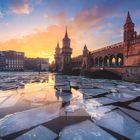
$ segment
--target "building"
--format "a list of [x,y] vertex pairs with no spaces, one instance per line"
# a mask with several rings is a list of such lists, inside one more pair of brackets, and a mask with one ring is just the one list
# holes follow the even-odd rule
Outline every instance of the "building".
[[27,58],[26,56],[25,61],[24,65],[25,69],[25,70],[34,71],[48,71],[49,69],[49,59],[47,58]]
[[9,71],[23,71],[24,69],[24,54],[23,52],[9,51],[1,51],[0,54],[0,70]]
[[49,71],[49,59],[47,58],[39,58],[39,60],[41,64],[40,63],[41,67],[41,71]]
[[117,75],[123,79],[123,80],[136,82],[140,82],[140,37],[135,30],[135,25],[132,20],[129,12],[128,11],[127,17],[125,23],[123,27],[123,41],[118,43],[107,46],[93,51],[89,51],[86,46],[84,46],[83,53],[83,54],[74,58],[72,58],[72,72],[75,71],[80,73],[85,70],[85,73],[90,73],[90,75],[94,77],[95,76],[101,74],[103,78],[107,78],[107,75],[111,75],[110,77],[114,75]]
[[0,71],[4,70],[5,68],[5,56],[3,52],[0,52]]
[[70,46],[71,41],[68,35],[67,28],[66,26],[66,30],[65,35],[62,41],[63,44],[61,50],[58,43],[57,44],[57,45],[54,57],[55,59],[55,65],[56,71],[60,71],[59,70],[63,72],[64,73],[69,73],[71,70],[71,57],[72,51],[71,44]]
[[56,46],[54,58],[55,60],[55,71],[61,71],[61,49],[59,45],[59,42],[57,42],[57,46]]

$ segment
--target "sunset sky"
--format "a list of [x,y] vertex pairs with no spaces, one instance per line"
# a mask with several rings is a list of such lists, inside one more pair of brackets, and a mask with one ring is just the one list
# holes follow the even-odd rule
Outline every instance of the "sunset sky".
[[71,39],[71,46],[73,49],[73,56],[75,56],[82,53],[83,47],[85,43],[89,49],[92,50],[115,43],[122,41],[122,33],[123,25],[125,21],[127,12],[129,10],[132,18],[136,26],[136,30],[140,33],[140,0],[0,0],[0,50],[9,50],[24,51],[27,57],[47,57],[50,59],[50,63],[53,59],[54,52],[56,45],[58,39],[61,47],[62,43],[62,39],[64,36],[66,25],[68,28],[68,32]]

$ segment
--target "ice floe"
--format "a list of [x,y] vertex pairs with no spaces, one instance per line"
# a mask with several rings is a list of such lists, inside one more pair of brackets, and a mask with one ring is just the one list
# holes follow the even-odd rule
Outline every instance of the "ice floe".
[[52,104],[42,107],[28,110],[21,112],[20,112],[3,117],[5,118],[0,119],[0,135],[1,137],[17,132],[25,129],[30,128],[37,125],[44,123],[53,119],[59,117],[59,111],[60,105],[58,104]]
[[15,94],[10,96],[5,99],[4,102],[3,101],[0,105],[0,110],[2,108],[11,107],[15,105],[21,97],[21,93],[17,93]]
[[116,107],[111,105],[109,106],[103,106],[99,107],[101,106],[97,107],[94,107],[92,104],[88,103],[86,104],[85,105],[85,109],[87,112],[91,117],[91,119],[95,121],[96,120],[98,120],[104,116],[105,114],[106,113],[116,108]]
[[116,101],[106,97],[102,97],[98,98],[94,98],[85,100],[86,103],[90,103],[94,106],[99,106],[107,104],[110,104],[116,102]]
[[88,96],[95,96],[109,92],[108,90],[102,89],[98,89],[94,88],[96,89],[80,89],[79,91],[85,95]]
[[138,111],[136,111],[134,110],[121,107],[119,107],[120,109],[133,118],[139,122],[140,122],[140,112]]
[[133,102],[135,103],[131,103],[129,106],[140,111],[140,102]]
[[40,125],[40,126],[37,127],[31,130],[20,136],[15,139],[16,140],[54,140],[57,136],[57,134],[45,127]]
[[116,140],[116,138],[115,138],[111,135],[96,125],[92,122],[88,120],[85,121],[80,123],[65,127],[62,131],[61,131],[59,140],[95,140],[93,139],[98,140]]
[[79,109],[80,108],[76,105],[70,105],[66,107],[65,110],[67,112],[73,112]]
[[135,98],[135,96],[130,94],[124,93],[112,93],[105,96],[107,96],[107,97],[117,101],[119,101],[123,102],[131,100]]
[[96,121],[96,125],[97,123],[98,125],[111,130],[116,132],[131,139],[135,140],[139,140],[140,136],[140,124],[136,121],[130,117],[126,114],[121,111],[122,110],[116,109],[118,110],[115,110],[105,114],[102,118]]

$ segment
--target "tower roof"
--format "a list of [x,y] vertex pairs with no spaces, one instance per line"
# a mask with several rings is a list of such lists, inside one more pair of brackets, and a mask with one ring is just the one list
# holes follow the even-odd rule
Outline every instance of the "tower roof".
[[64,39],[69,39],[67,29],[67,25],[66,27],[65,35]]
[[84,49],[86,49],[87,51],[87,47],[85,43]]
[[129,12],[128,10],[126,21],[126,23],[132,23],[132,20]]
[[57,39],[57,48],[61,48],[59,46],[59,41]]

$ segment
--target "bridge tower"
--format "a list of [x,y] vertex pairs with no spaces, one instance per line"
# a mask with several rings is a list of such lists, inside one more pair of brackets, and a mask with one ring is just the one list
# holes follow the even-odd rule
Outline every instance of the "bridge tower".
[[133,23],[129,12],[128,12],[125,24],[124,25],[124,42],[128,42],[131,41],[136,38],[136,31],[135,33],[134,28],[135,24]]
[[66,30],[65,35],[62,41],[63,41],[62,52],[61,51],[62,61],[62,68],[61,68],[63,73],[69,73],[71,66],[71,60],[72,48],[70,47],[70,43],[71,41],[69,37],[68,38],[67,28],[66,26]]
[[83,61],[82,65],[83,69],[88,69],[89,65],[89,51],[86,45],[85,44],[83,51]]
[[59,42],[57,42],[57,45],[55,51],[55,71],[59,71],[61,68],[61,50],[59,46]]
[[140,52],[139,54],[140,50],[140,45],[139,34],[138,36],[136,31],[135,33],[134,26],[135,26],[134,23],[133,23],[130,15],[128,11],[126,22],[124,25],[124,53],[123,51],[124,57],[124,72],[123,79],[129,81],[131,81],[140,82]]

